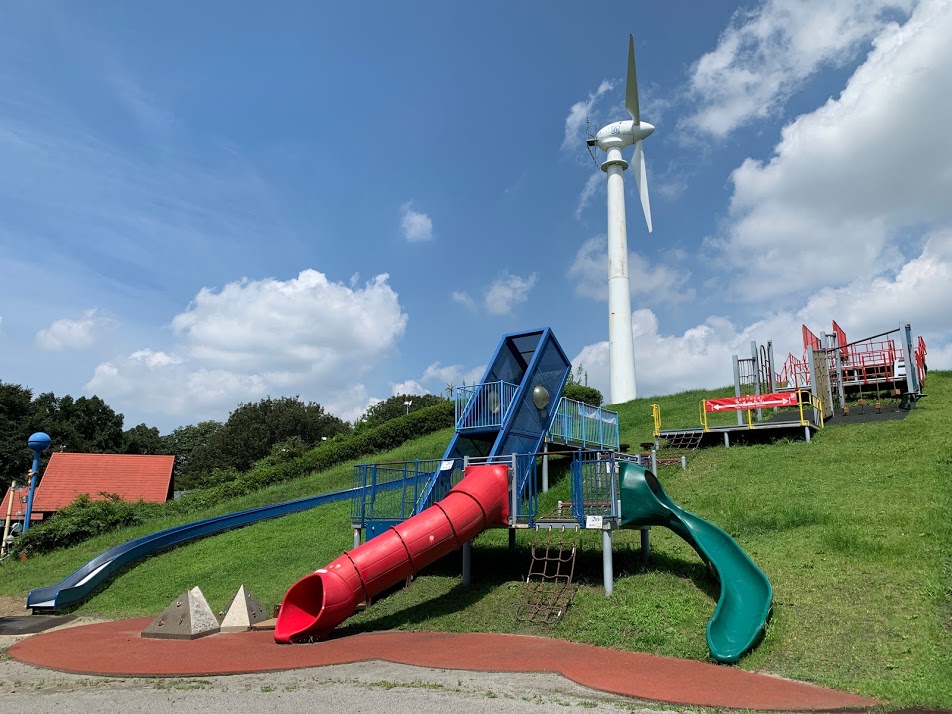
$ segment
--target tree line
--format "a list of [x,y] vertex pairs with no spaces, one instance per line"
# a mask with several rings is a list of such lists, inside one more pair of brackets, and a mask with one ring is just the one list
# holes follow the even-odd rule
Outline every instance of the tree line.
[[98,396],[73,398],[69,395],[58,397],[51,392],[36,395],[27,387],[0,381],[0,495],[15,480],[25,483],[33,455],[26,442],[32,433],[44,430],[51,438],[51,448],[43,456],[41,472],[52,451],[91,453],[175,455],[174,479],[175,489],[189,489],[226,481],[251,468],[258,460],[269,456],[281,460],[296,456],[324,440],[359,429],[377,425],[407,413],[406,401],[412,401],[414,410],[447,400],[435,395],[397,395],[374,405],[353,425],[329,413],[319,403],[302,401],[297,397],[266,398],[254,403],[240,404],[224,422],[210,420],[177,428],[163,436],[158,429],[142,423],[128,429],[123,428],[124,416],[114,410]]

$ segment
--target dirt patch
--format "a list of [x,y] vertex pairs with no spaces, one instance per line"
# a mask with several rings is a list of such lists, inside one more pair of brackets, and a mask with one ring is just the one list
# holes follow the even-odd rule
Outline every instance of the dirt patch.
[[25,608],[25,598],[9,596],[0,596],[0,616],[20,616],[30,614],[30,611]]

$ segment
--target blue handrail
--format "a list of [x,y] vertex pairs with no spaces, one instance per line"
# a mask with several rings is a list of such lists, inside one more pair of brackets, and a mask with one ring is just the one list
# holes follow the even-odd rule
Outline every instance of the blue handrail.
[[518,385],[503,381],[495,381],[475,385],[458,387],[454,389],[456,429],[460,431],[471,430],[492,429],[501,427],[504,422],[518,389]]
[[588,447],[610,448],[617,451],[619,446],[619,421],[617,413],[600,407],[596,407],[563,397],[560,401],[547,436],[548,440],[555,442],[570,443]]

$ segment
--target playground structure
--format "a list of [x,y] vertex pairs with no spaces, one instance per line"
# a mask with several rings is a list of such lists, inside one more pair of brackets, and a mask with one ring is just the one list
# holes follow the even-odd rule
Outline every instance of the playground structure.
[[[714,525],[678,507],[667,496],[656,477],[637,463],[637,458],[617,451],[617,414],[577,409],[573,404],[552,406],[550,394],[559,394],[572,367],[549,329],[504,335],[480,384],[457,390],[456,431],[442,459],[391,464],[364,464],[356,467],[352,520],[355,549],[296,582],[286,593],[277,617],[275,640],[281,643],[306,642],[327,637],[334,628],[387,587],[403,582],[431,562],[461,547],[464,585],[471,583],[471,539],[487,528],[508,528],[511,545],[518,529],[596,530],[602,532],[603,582],[608,596],[613,588],[612,533],[619,528],[641,529],[643,556],[648,550],[647,527],[664,525],[686,540],[717,575],[721,584],[720,598],[706,631],[712,658],[732,663],[754,646],[763,632],[773,600],[769,581],[732,538]],[[548,442],[576,449],[571,464],[572,501],[565,512],[549,518],[538,513],[538,463],[546,468]]]
[[[855,398],[861,407],[873,396],[876,409],[881,412],[883,398],[898,398],[902,409],[911,410],[922,397],[927,374],[925,341],[920,335],[914,342],[911,325],[907,323],[889,331],[850,342],[837,322],[833,320],[831,333],[818,336],[802,325],[803,357],[789,356],[776,373],[772,341],[762,346],[752,340],[750,359],[733,355],[734,397],[702,400],[699,405],[700,427],[662,429],[660,406],[652,405],[656,446],[664,439],[669,448],[683,449],[715,444],[722,439],[725,446],[730,446],[731,440],[744,442],[803,434],[806,442],[835,415],[834,403],[838,405],[843,415],[849,414],[848,399]],[[716,414],[736,413],[736,424],[717,419]]]
[[901,398],[905,408],[912,409],[923,396],[927,373],[926,355],[927,349],[923,337],[919,336],[914,339],[910,323],[900,324],[897,328],[873,336],[849,341],[845,332],[834,319],[831,333],[816,335],[804,324],[801,328],[803,343],[803,356],[799,359],[790,353],[776,377],[776,383],[786,390],[809,389],[832,405],[835,401],[841,409],[846,407],[847,398],[854,397],[861,399],[874,396],[878,400],[885,396]]
[[[609,596],[613,590],[612,533],[619,528],[641,529],[642,556],[648,557],[650,526],[666,526],[686,540],[720,579],[721,593],[706,634],[713,659],[733,663],[759,641],[770,612],[773,594],[768,579],[734,541],[719,528],[673,504],[653,474],[641,467],[638,457],[619,452],[618,413],[563,399],[554,404],[551,395],[561,393],[571,366],[549,328],[503,336],[481,384],[456,391],[456,430],[443,459],[392,464],[363,464],[354,468],[354,488],[206,519],[137,538],[101,554],[55,585],[29,591],[27,607],[40,612],[55,611],[84,600],[114,573],[151,554],[206,536],[350,498],[356,547],[327,566],[297,581],[284,597],[275,628],[275,641],[290,643],[324,637],[371,598],[457,548],[462,548],[463,584],[470,584],[471,539],[487,528],[508,528],[511,546],[519,529],[564,533],[586,529],[602,532],[604,587]],[[551,518],[538,513],[539,465],[543,492],[546,488],[549,447],[573,451],[570,474],[573,501]],[[529,579],[539,564],[541,585],[564,586],[574,567],[574,548],[567,557],[560,546],[556,556],[536,555]],[[551,608],[543,599],[525,619],[550,622]],[[551,561],[567,566],[568,575],[548,573]]]

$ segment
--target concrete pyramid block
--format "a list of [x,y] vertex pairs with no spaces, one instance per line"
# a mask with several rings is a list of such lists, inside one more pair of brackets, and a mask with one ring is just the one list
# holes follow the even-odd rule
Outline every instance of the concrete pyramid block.
[[141,633],[142,638],[181,639],[190,640],[218,633],[220,629],[218,621],[198,586],[185,592],[174,601],[148,626]]
[[251,594],[246,591],[243,584],[230,602],[221,624],[221,632],[225,633],[232,632],[243,632],[249,630],[252,626],[269,618],[268,614],[258,600]]

